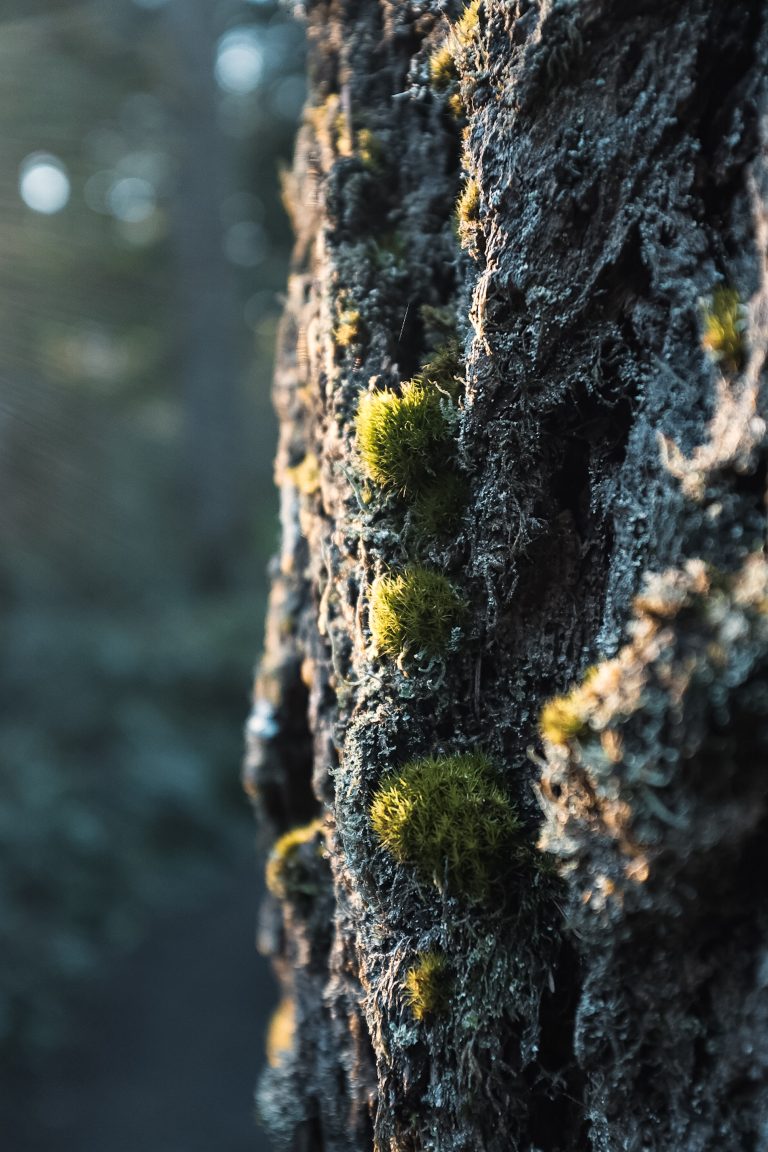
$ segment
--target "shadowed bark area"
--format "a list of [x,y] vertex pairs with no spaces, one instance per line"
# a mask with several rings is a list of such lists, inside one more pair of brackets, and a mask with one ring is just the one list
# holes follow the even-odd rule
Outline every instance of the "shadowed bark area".
[[[319,816],[323,831],[295,851],[279,841],[271,860],[286,876],[265,910],[261,945],[275,956],[294,1024],[272,1038],[271,1068],[259,1091],[260,1111],[286,1149],[465,1152],[759,1149],[768,1139],[768,961],[765,918],[768,616],[764,365],[768,341],[767,236],[768,15],[763,4],[480,1],[466,9],[367,1],[309,5],[310,98],[286,192],[297,236],[276,376],[283,539],[250,735],[247,776],[268,840]],[[482,898],[459,890],[455,860],[430,874],[386,849],[370,822],[373,797],[406,763],[472,753],[485,756],[518,820],[518,841]],[[428,465],[432,496],[458,478],[463,510],[436,527],[433,504],[380,482],[355,431],[360,394],[392,391],[417,373],[430,383],[457,340],[461,358],[440,401],[455,449]],[[371,640],[370,609],[375,578],[416,569],[444,574],[463,604],[448,645],[436,655],[405,644],[398,659]],[[431,1012],[413,995],[422,961],[443,980]],[[458,856],[494,855],[467,835]]]

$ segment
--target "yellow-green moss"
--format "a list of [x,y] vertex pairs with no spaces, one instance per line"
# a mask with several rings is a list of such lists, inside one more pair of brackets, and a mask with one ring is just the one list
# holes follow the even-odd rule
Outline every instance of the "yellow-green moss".
[[508,876],[521,847],[520,824],[514,806],[502,790],[488,758],[479,752],[415,760],[382,782],[374,797],[370,811],[372,826],[379,841],[397,861],[414,866],[423,879],[432,881],[440,888],[447,882],[449,889],[472,900],[486,900],[496,886]]
[[406,656],[439,657],[447,651],[455,628],[459,626],[465,613],[465,605],[449,581],[439,573],[423,568],[412,566],[402,572],[378,577],[373,583],[370,595],[369,624],[374,647],[378,654],[398,658]]
[[590,730],[588,719],[593,702],[593,694],[590,687],[601,668],[593,665],[586,670],[580,684],[573,687],[569,693],[549,700],[542,708],[539,721],[539,730],[542,737],[551,743],[558,745],[567,745],[570,741],[585,736]]
[[744,311],[738,294],[734,289],[726,287],[718,287],[703,307],[703,321],[702,344],[705,350],[726,369],[736,371],[742,366],[744,355],[744,332],[745,324]]
[[451,88],[459,79],[459,74],[454,59],[454,51],[452,46],[446,42],[432,52],[429,58],[429,65],[430,83],[437,92],[444,92]]
[[320,487],[320,476],[319,463],[317,457],[313,452],[309,452],[300,463],[286,470],[286,476],[303,495],[312,496]]
[[430,951],[419,953],[416,964],[408,970],[403,986],[406,1001],[417,1021],[422,1021],[426,1018],[438,1015],[445,1011],[449,1000],[449,984],[446,959],[442,954]]
[[564,745],[584,734],[588,727],[577,692],[565,696],[553,698],[544,705],[540,713],[539,728],[543,738],[553,744]]
[[266,1044],[266,1050],[268,1062],[271,1067],[277,1067],[281,1061],[293,1048],[295,1036],[295,1004],[292,998],[283,998],[273,1014],[268,1025]]
[[362,332],[362,318],[359,310],[350,307],[342,309],[339,313],[338,320],[334,332],[334,339],[337,346],[344,348],[359,343]]
[[323,842],[322,838],[323,822],[320,818],[309,823],[309,824],[291,829],[279,838],[274,845],[267,862],[265,877],[268,890],[279,899],[311,894],[314,889],[306,868],[301,859],[300,849],[316,840],[318,854],[321,850]]
[[458,45],[463,48],[468,47],[475,37],[479,27],[479,16],[482,0],[473,0],[464,9],[462,14],[453,26],[452,32]]
[[430,84],[435,91],[447,94],[449,105],[456,116],[464,115],[464,107],[458,91],[460,72],[456,57],[471,44],[477,33],[481,0],[473,0],[464,10],[459,19],[452,25],[445,41],[430,54],[429,61]]
[[461,120],[467,116],[467,108],[461,93],[458,89],[450,95],[447,100],[448,106],[452,114],[457,120]]
[[405,495],[410,495],[426,487],[450,460],[452,444],[451,429],[444,412],[444,398],[433,385],[418,377],[403,384],[400,393],[388,390],[364,393],[360,398],[356,420],[357,443],[367,476],[376,483]]
[[363,127],[357,133],[356,137],[357,153],[365,168],[372,172],[381,170],[384,152],[381,142],[372,130]]

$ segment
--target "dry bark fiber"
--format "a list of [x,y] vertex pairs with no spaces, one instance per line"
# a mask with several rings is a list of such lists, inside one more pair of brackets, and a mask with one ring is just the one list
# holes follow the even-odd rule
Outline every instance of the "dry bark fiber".
[[286,195],[297,236],[275,376],[282,533],[249,737],[246,777],[267,843],[317,820],[274,846],[260,945],[273,956],[287,999],[271,1035],[270,1068],[259,1089],[259,1111],[284,1149],[401,1152],[744,1152],[768,1148],[768,809],[768,610],[765,363],[768,340],[768,13],[765,3],[710,0],[480,0],[466,9],[378,0],[307,4],[310,94]]

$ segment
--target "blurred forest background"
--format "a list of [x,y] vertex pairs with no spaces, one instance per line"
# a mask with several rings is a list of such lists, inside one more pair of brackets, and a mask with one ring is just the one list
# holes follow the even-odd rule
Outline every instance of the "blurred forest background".
[[252,956],[257,883],[251,818],[238,781],[251,669],[260,644],[268,558],[277,537],[271,479],[274,432],[269,396],[272,354],[291,238],[279,199],[278,164],[288,161],[304,94],[302,30],[270,0],[2,0],[0,19],[0,594],[2,726],[0,736],[0,1143],[14,1152],[72,1148],[80,1152],[186,1152],[263,1147],[252,1121],[251,1093],[271,988],[265,966]]

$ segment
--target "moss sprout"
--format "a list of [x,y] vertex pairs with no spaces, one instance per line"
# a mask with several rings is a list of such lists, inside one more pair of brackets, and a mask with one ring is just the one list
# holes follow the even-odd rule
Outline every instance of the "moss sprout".
[[457,118],[462,117],[465,113],[465,108],[459,89],[461,74],[457,59],[470,45],[475,38],[479,24],[479,13],[481,0],[473,0],[464,10],[461,16],[451,28],[445,41],[430,54],[429,61],[429,70],[430,84],[435,91],[446,95],[450,109]]
[[426,1018],[436,1016],[445,1011],[449,998],[449,986],[446,959],[441,953],[431,951],[418,953],[417,963],[408,970],[403,986],[406,1000],[416,1020],[421,1022]]
[[722,286],[717,288],[703,305],[703,322],[702,345],[712,358],[728,370],[736,371],[742,366],[744,355],[744,337],[745,321],[744,310],[737,292],[731,288]]
[[514,807],[501,788],[488,758],[479,752],[411,761],[383,782],[376,793],[370,811],[372,826],[379,841],[397,861],[414,866],[423,879],[432,881],[440,888],[446,881],[449,889],[474,901],[485,901],[505,878],[520,855],[521,825]]
[[312,895],[315,890],[315,885],[305,859],[303,859],[301,849],[305,846],[315,844],[315,851],[319,856],[323,845],[323,820],[317,819],[308,824],[291,829],[279,838],[273,847],[267,862],[265,877],[268,890],[279,899],[294,898],[298,896]]
[[420,377],[403,383],[400,394],[389,390],[363,393],[359,402],[356,421],[357,442],[367,476],[376,483],[405,495],[410,495],[425,488],[449,461],[452,454],[452,438],[450,424],[446,417],[443,398],[435,387]]
[[455,119],[461,120],[467,116],[467,109],[462,94],[457,88],[448,98],[448,106]]
[[465,606],[448,580],[439,573],[423,568],[412,566],[399,573],[380,576],[373,582],[370,595],[369,625],[376,653],[399,659],[408,656],[422,656],[429,659],[442,656],[449,648],[454,630],[459,627],[465,612]]
[[288,1053],[292,1050],[295,1036],[295,1004],[292,998],[285,997],[280,1003],[271,1018],[268,1026],[266,1042],[266,1050],[268,1062],[271,1067],[277,1067]]
[[480,215],[480,190],[478,182],[471,176],[467,181],[458,199],[456,210],[457,225],[459,237],[464,247],[468,247],[472,245]]

